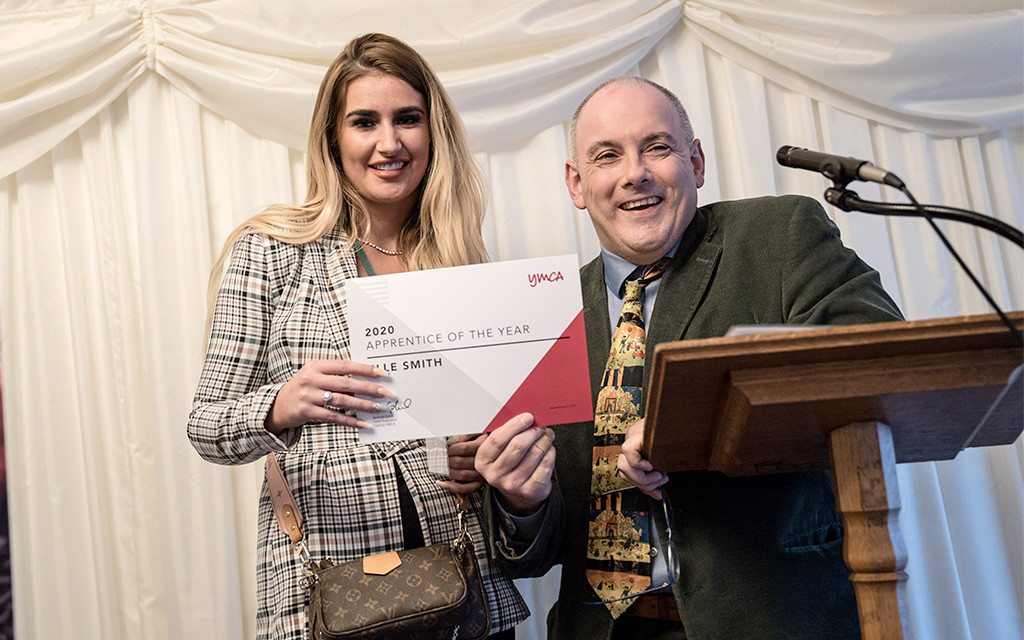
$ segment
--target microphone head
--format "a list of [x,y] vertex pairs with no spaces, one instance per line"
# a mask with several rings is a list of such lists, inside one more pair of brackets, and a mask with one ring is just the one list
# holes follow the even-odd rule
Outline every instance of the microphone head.
[[785,166],[788,166],[786,162],[791,151],[797,148],[789,145],[784,145],[779,148],[776,155],[777,162]]

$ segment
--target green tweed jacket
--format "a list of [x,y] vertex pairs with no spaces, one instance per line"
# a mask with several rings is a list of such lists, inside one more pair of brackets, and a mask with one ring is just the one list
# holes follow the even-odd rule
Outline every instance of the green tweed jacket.
[[[842,557],[842,525],[836,511],[828,472],[789,473],[734,479],[715,472],[673,472],[665,488],[673,509],[675,549],[681,560],[681,577],[672,588],[688,640],[852,639],[860,637],[854,595]],[[878,274],[841,243],[838,230],[816,201],[797,195],[715,203],[698,209],[663,277],[648,327],[648,350],[660,342],[723,336],[733,324],[854,324],[903,319],[898,308],[882,288]],[[610,637],[614,625],[630,625],[628,615],[614,623],[604,607],[582,604],[593,597],[584,572],[592,440],[592,423],[556,426],[557,461],[554,488],[539,536],[517,554],[502,543],[492,499],[486,499],[485,526],[494,555],[512,576],[542,576],[553,564],[562,564],[559,599],[548,615],[549,638],[598,640]],[[610,345],[610,329],[601,256],[581,269],[592,388],[595,399]],[[664,534],[664,522],[654,521]]]

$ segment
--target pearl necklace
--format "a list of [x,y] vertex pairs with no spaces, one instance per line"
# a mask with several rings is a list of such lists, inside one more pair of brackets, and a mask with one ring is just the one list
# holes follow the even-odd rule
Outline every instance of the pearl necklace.
[[400,250],[391,251],[393,250],[388,250],[373,243],[365,240],[361,238],[357,237],[357,240],[362,244],[370,247],[386,255],[393,256],[398,256],[403,254]]

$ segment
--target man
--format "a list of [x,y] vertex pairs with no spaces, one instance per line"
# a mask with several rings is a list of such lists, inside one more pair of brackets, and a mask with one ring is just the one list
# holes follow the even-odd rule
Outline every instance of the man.
[[[835,511],[829,473],[811,472],[732,478],[713,472],[660,473],[639,455],[642,421],[630,425],[620,456],[611,456],[619,474],[655,498],[663,493],[672,510],[673,536],[668,541],[660,502],[616,514],[653,516],[655,533],[648,542],[641,519],[630,520],[632,548],[654,546],[649,560],[634,560],[633,566],[650,566],[652,578],[622,578],[602,569],[608,543],[589,540],[594,533],[591,478],[597,476],[605,436],[590,423],[543,429],[524,413],[490,434],[477,451],[475,466],[490,486],[485,508],[493,555],[512,575],[537,576],[562,563],[560,595],[548,618],[550,638],[685,638],[697,640],[858,638],[859,628],[854,597],[842,556],[842,525]],[[838,231],[815,201],[800,197],[759,198],[697,207],[697,191],[704,183],[705,157],[678,99],[664,88],[639,78],[617,78],[596,89],[577,109],[571,129],[571,155],[564,176],[575,206],[588,211],[602,246],[602,255],[581,269],[592,384],[596,402],[619,312],[623,307],[625,281],[636,278],[635,271],[670,257],[659,279],[656,271],[641,295],[647,354],[658,342],[721,336],[734,324],[848,324],[901,319],[900,312],[882,288],[877,274],[840,243]],[[669,573],[667,544],[678,567],[678,576],[667,593],[617,600],[612,592],[637,593],[629,584],[658,586],[658,571]],[[606,469],[600,482],[612,481]]]

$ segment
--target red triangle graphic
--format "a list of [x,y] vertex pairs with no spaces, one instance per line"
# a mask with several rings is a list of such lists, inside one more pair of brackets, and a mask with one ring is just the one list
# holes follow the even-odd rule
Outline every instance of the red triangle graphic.
[[486,431],[490,431],[500,426],[519,413],[526,412],[533,413],[536,424],[547,426],[586,421],[593,419],[589,368],[587,356],[584,319],[582,309],[565,330],[488,425]]

